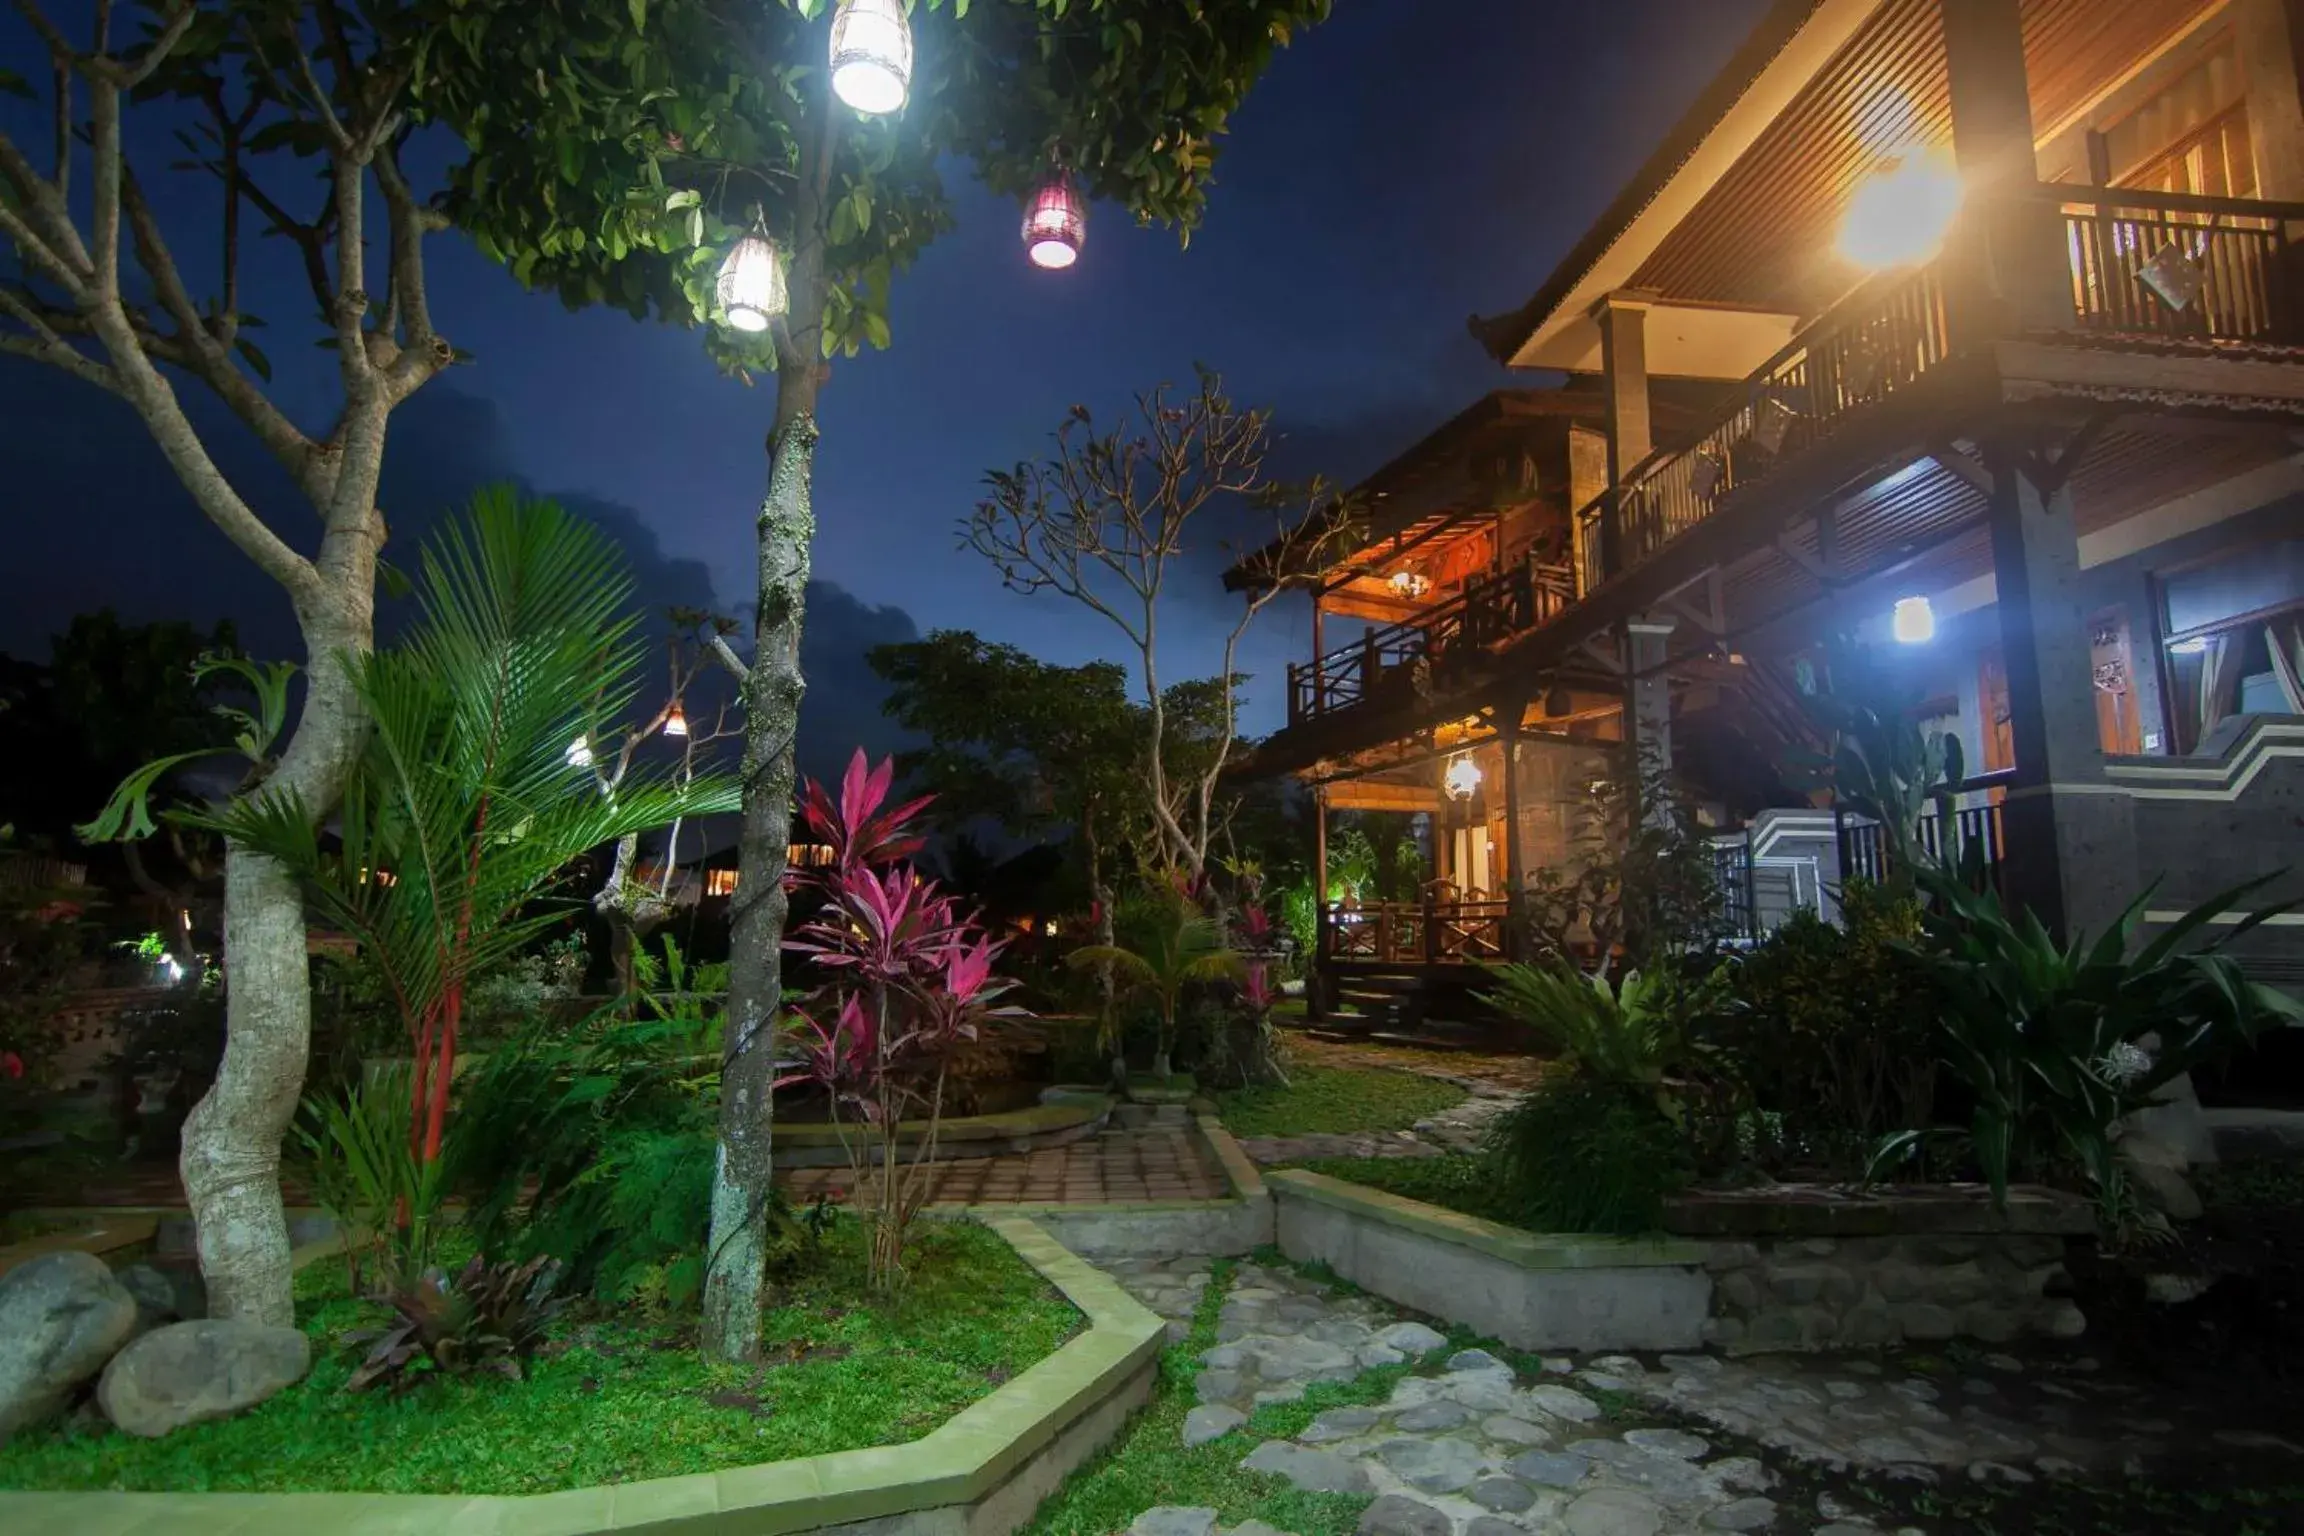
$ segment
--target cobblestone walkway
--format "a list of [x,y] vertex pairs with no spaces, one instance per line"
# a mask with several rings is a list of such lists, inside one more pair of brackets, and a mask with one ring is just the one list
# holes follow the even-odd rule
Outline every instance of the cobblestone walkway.
[[1469,1095],[1462,1103],[1418,1121],[1410,1131],[1324,1133],[1240,1138],[1244,1152],[1261,1167],[1324,1158],[1428,1157],[1474,1150],[1491,1121],[1517,1101],[1519,1092],[1480,1082],[1467,1083]]
[[[1023,1154],[952,1161],[935,1165],[930,1204],[950,1206],[981,1204],[1082,1204],[1222,1198],[1227,1192],[1226,1182],[1190,1129],[1159,1127],[1116,1129],[1067,1145]],[[853,1181],[851,1170],[843,1166],[795,1169],[782,1177],[789,1194],[809,1200],[823,1192],[844,1200]]]
[[[1417,1363],[1381,1403],[1323,1411],[1295,1440],[1240,1440],[1242,1468],[1279,1476],[1300,1489],[1371,1496],[1358,1536],[1709,1536],[1718,1532],[1768,1532],[1780,1536],[1940,1536],[1935,1530],[1869,1524],[1862,1505],[1815,1486],[1795,1497],[1779,1473],[1794,1463],[1935,1482],[1953,1478],[2011,1482],[2085,1471],[2132,1472],[2170,1449],[2171,1423],[2138,1415],[2084,1357],[2048,1362],[1987,1354],[1970,1374],[1923,1380],[1864,1358],[1771,1356],[1733,1362],[1709,1355],[1546,1357],[1534,1379],[1481,1350],[1449,1351],[1441,1334],[1364,1296],[1335,1294],[1292,1271],[1244,1262],[1234,1272],[1214,1347],[1204,1352],[1182,1445],[1204,1446],[1242,1429],[1257,1406],[1299,1398],[1312,1382],[1347,1381],[1380,1364]],[[1130,1291],[1170,1321],[1171,1339],[1182,1340],[1211,1276],[1206,1260],[1133,1260],[1108,1265]],[[1283,1536],[1257,1523],[1223,1527],[1214,1509],[1161,1506],[1136,1518],[1130,1536]],[[2275,1451],[2286,1443],[2268,1435],[2226,1430],[2211,1437],[2223,1445]],[[1693,1427],[1639,1422],[1644,1404]],[[1767,1461],[1714,1438],[1759,1446]]]

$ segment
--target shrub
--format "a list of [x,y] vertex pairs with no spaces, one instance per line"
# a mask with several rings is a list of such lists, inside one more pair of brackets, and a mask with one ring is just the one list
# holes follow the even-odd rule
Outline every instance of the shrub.
[[444,1375],[490,1374],[520,1380],[524,1365],[565,1303],[554,1296],[558,1266],[546,1259],[492,1266],[475,1254],[453,1279],[434,1268],[390,1297],[395,1319],[373,1334],[355,1335],[346,1342],[371,1344],[369,1355],[346,1382],[346,1390],[360,1390],[382,1380],[402,1390],[424,1375],[419,1366]]
[[1494,1176],[1496,1208],[1504,1217],[1532,1230],[1634,1234],[1656,1229],[1664,1198],[1687,1186],[1694,1174],[1683,1135],[1646,1091],[1571,1069],[1551,1076],[1491,1126],[1484,1150]]
[[1751,1149],[1759,1161],[1817,1165],[1844,1176],[1856,1174],[1883,1135],[1928,1123],[1936,1078],[1934,1030],[1945,1000],[1924,965],[1908,952],[1922,925],[1919,904],[1868,882],[1852,881],[1842,891],[1840,927],[1803,910],[1725,975],[1726,1003],[1696,1022],[1715,1069],[1739,1089],[1754,1126],[1768,1129]]

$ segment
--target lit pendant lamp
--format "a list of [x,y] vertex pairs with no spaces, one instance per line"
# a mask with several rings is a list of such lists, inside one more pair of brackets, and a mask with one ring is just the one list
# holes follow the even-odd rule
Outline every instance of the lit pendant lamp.
[[581,769],[591,767],[594,760],[592,749],[586,736],[580,735],[570,743],[565,754],[567,763],[572,767]]
[[1022,235],[1030,261],[1039,268],[1054,270],[1068,268],[1076,262],[1084,241],[1087,216],[1086,204],[1069,174],[1061,168],[1054,168],[1032,195],[1023,220]]
[[903,0],[841,0],[831,31],[830,65],[832,89],[842,102],[857,111],[874,117],[894,113],[906,104],[913,64],[913,42]]
[[1459,801],[1467,801],[1477,792],[1482,780],[1482,774],[1477,764],[1468,752],[1452,758],[1444,774],[1443,787],[1449,798]]
[[1956,166],[1943,150],[1916,146],[1889,160],[1853,193],[1837,243],[1839,254],[1863,270],[1880,271],[1928,262],[1938,253],[1963,199],[1964,188]]
[[661,728],[664,735],[673,738],[686,738],[689,734],[689,726],[681,702],[675,699],[671,704],[666,714]]
[[1933,639],[1936,627],[1931,601],[1926,596],[1907,596],[1897,600],[1892,608],[1891,629],[1894,640],[1903,644],[1923,644]]
[[755,334],[766,330],[774,318],[786,312],[788,300],[785,278],[775,247],[759,224],[737,242],[723,262],[717,279],[716,298],[728,325],[737,331]]
[[1403,569],[1392,573],[1388,585],[1396,596],[1406,600],[1412,600],[1422,597],[1430,590],[1431,582],[1421,571],[1413,569]]

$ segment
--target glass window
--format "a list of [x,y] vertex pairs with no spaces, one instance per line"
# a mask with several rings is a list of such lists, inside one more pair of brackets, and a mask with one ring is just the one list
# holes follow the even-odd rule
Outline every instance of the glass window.
[[2105,149],[2112,185],[2145,190],[2213,196],[2250,197],[2256,189],[2245,101],[2245,87],[2233,39],[2227,34],[2200,60],[2137,109],[2104,131]]

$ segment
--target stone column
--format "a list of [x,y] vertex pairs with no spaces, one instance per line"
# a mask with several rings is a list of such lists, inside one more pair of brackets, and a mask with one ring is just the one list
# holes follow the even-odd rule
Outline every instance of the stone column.
[[1635,823],[1669,827],[1672,763],[1670,682],[1664,668],[1676,622],[1670,615],[1646,614],[1625,623],[1622,653],[1626,661],[1625,738],[1632,757],[1635,791]]
[[2229,10],[2244,80],[2258,197],[2270,201],[2304,202],[2304,97],[2299,88],[2300,56],[2297,44],[2304,39],[2304,4],[2296,0],[2235,0]]
[[2077,539],[2069,481],[2043,490],[2036,459],[2017,442],[2001,438],[1986,445],[1986,463],[1995,484],[1989,510],[2000,635],[2007,677],[2016,768],[2003,807],[2005,891],[2012,904],[2036,912],[2053,932],[2100,932],[2135,894],[2138,880],[2132,802],[2106,781],[2094,705],[2090,637],[2080,584]]
[[2069,325],[2074,311],[2059,211],[2053,202],[2021,194],[2039,178],[2022,38],[2020,0],[1939,0],[1946,55],[1955,160],[1967,188],[1963,208],[1947,241],[1946,264],[1954,345],[1963,347],[2011,329]]
[[1313,951],[1306,968],[1306,1010],[1308,1018],[1316,1022],[1326,1017],[1325,966],[1328,932],[1328,789],[1324,783],[1313,787],[1314,831],[1314,928]]
[[[1653,446],[1652,417],[1645,352],[1645,323],[1650,304],[1644,297],[1618,292],[1603,298],[1592,312],[1601,332],[1604,376],[1609,486],[1621,488],[1628,473],[1647,457]],[[1622,518],[1611,515],[1602,524],[1602,571],[1611,576],[1622,568],[1623,560],[1618,547]]]

